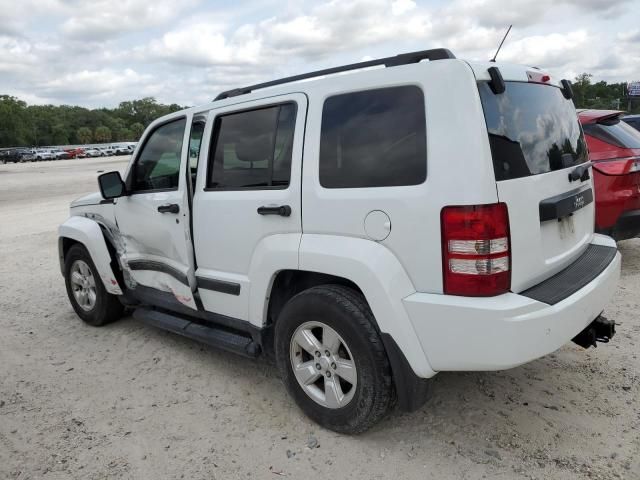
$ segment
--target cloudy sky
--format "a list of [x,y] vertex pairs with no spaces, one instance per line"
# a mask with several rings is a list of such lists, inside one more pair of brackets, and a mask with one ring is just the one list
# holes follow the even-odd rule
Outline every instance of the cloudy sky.
[[230,1],[208,0],[0,0],[0,94],[15,95],[30,103],[76,104],[90,107],[115,106],[121,101],[154,95],[160,102],[192,105],[207,102],[221,90],[321,68],[414,50],[446,46],[460,58],[490,59],[509,23],[515,25],[498,59],[544,67],[561,76],[571,79],[580,72],[591,72],[596,80],[621,81],[640,79],[640,0],[428,0],[334,0],[330,1],[242,0]]

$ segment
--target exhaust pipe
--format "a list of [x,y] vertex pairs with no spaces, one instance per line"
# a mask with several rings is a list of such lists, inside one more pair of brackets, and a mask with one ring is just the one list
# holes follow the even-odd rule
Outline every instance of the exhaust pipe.
[[597,342],[604,343],[608,343],[615,334],[615,322],[601,315],[600,315],[582,331],[572,339],[573,342],[586,349],[592,346],[595,348],[597,347]]

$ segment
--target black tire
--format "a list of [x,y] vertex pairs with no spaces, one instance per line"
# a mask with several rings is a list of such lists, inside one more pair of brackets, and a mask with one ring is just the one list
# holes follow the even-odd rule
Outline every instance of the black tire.
[[[296,295],[285,305],[276,322],[275,329],[275,350],[277,365],[287,390],[306,415],[325,428],[341,433],[352,434],[364,432],[382,419],[393,405],[394,394],[390,364],[372,313],[363,296],[352,289],[338,285],[323,285],[308,289]],[[294,374],[290,353],[292,337],[298,327],[307,322],[321,322],[336,331],[348,346],[357,371],[357,381],[353,397],[345,406],[338,408],[329,408],[314,401],[299,384]]]
[[[105,289],[95,266],[88,252],[84,246],[80,244],[75,244],[70,248],[65,257],[65,284],[69,300],[77,315],[86,323],[93,326],[101,326],[119,319],[123,316],[124,307],[118,299],[116,295],[109,294]],[[90,310],[86,310],[81,307],[74,296],[70,279],[72,266],[77,260],[81,260],[85,262],[89,268],[95,280],[96,301],[94,306]]]

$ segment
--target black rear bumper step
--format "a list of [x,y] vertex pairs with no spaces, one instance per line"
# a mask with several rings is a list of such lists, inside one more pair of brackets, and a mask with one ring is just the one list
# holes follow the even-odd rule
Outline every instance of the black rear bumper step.
[[245,356],[250,358],[254,358],[258,356],[260,352],[260,347],[251,337],[242,335],[216,326],[203,325],[177,315],[148,308],[138,308],[133,312],[133,317],[149,325],[181,335],[208,345]]
[[591,244],[583,254],[573,263],[559,273],[519,294],[550,305],[554,305],[575,293],[592,281],[609,266],[615,257],[617,249],[613,247]]

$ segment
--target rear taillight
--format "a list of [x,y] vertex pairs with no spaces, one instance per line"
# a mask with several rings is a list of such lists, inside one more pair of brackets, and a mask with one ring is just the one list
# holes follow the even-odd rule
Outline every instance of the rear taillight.
[[443,207],[441,215],[444,293],[452,295],[473,296],[492,296],[507,292],[510,288],[510,268],[511,262],[508,211],[505,203],[483,205]]
[[622,175],[640,171],[640,157],[626,157],[614,159],[598,161],[593,164],[593,168],[606,175]]

